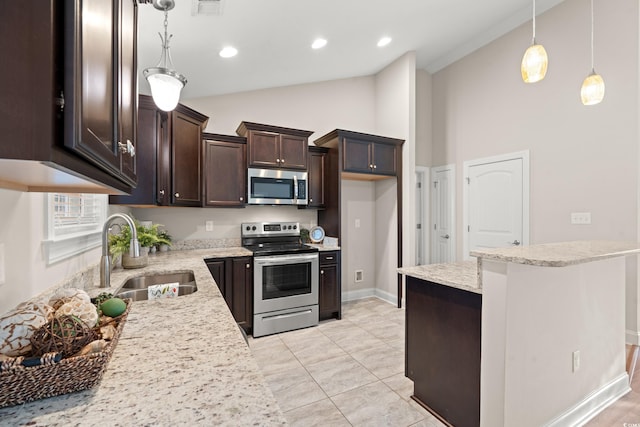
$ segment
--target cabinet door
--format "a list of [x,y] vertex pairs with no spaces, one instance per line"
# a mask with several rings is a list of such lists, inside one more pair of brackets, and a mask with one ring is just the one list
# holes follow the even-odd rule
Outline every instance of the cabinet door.
[[65,33],[65,63],[67,64],[65,76],[65,133],[64,144],[73,151],[114,175],[119,176],[120,164],[120,156],[117,148],[115,119],[116,107],[116,74],[114,74],[117,54],[114,50],[116,13],[115,3],[110,1],[66,1],[67,18],[78,25]]
[[171,204],[177,206],[202,206],[201,175],[201,122],[174,110],[171,114],[171,188]]
[[343,141],[343,169],[345,172],[364,173],[371,173],[372,168],[370,151],[371,149],[371,142],[345,138]]
[[283,134],[280,137],[280,149],[279,166],[283,168],[292,169],[296,169],[307,170],[307,160],[308,142],[307,138]]
[[378,174],[395,176],[397,172],[396,165],[397,147],[394,145],[376,143],[372,143],[372,155],[373,173]]
[[227,298],[227,296],[232,296],[226,290],[226,278],[225,259],[211,259],[205,261],[208,268],[221,293],[229,306],[230,302]]
[[339,304],[338,283],[337,279],[338,273],[338,269],[337,265],[320,266],[319,311],[321,315],[330,315],[339,311]]
[[246,145],[228,142],[205,140],[204,171],[205,206],[225,206],[229,207],[245,205],[246,180],[247,178],[245,165],[246,161],[245,157]]
[[250,131],[248,135],[248,158],[249,156],[248,163],[250,167],[280,167],[280,144],[279,135],[275,133],[256,131]]
[[232,313],[237,323],[247,331],[252,327],[253,313],[253,261],[252,257],[240,257],[232,259],[233,279],[233,302],[231,306]]
[[309,151],[308,156],[308,207],[324,207],[325,203],[324,198],[324,183],[325,171],[326,153],[320,152]]
[[119,68],[119,133],[118,142],[124,144],[126,151],[120,155],[121,159],[120,169],[125,181],[135,185],[137,180],[137,164],[135,155],[137,150],[136,126],[137,100],[137,2],[132,0],[121,0],[120,19]]

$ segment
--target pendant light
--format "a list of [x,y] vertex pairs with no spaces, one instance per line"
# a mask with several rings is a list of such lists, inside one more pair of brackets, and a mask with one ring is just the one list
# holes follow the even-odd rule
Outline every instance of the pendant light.
[[585,79],[582,84],[581,91],[581,99],[583,104],[587,106],[599,104],[602,101],[605,93],[605,87],[604,82],[601,76],[595,72],[594,67],[594,21],[593,0],[591,0],[591,72]]
[[172,111],[178,104],[181,90],[188,81],[185,77],[172,69],[173,65],[170,53],[169,42],[173,35],[168,36],[168,11],[174,8],[175,4],[175,0],[153,0],[153,6],[159,10],[164,11],[164,36],[159,33],[162,44],[162,51],[160,60],[157,66],[145,69],[143,73],[150,86],[153,99],[158,108],[164,111]]
[[525,83],[534,83],[543,79],[546,74],[548,63],[548,57],[546,51],[542,45],[536,43],[535,35],[536,25],[535,0],[533,0],[533,13],[532,24],[533,28],[532,45],[526,50],[521,63],[521,72],[522,78]]

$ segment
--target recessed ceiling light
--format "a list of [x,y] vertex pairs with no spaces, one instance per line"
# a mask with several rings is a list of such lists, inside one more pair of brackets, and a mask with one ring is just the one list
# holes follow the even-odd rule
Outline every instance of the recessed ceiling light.
[[236,56],[238,52],[234,47],[228,46],[222,49],[219,53],[220,56],[224,58],[230,58]]
[[383,47],[389,44],[392,40],[390,37],[383,37],[378,41],[377,46],[379,47]]
[[319,49],[327,45],[327,40],[322,38],[319,38],[314,40],[311,46],[314,49]]

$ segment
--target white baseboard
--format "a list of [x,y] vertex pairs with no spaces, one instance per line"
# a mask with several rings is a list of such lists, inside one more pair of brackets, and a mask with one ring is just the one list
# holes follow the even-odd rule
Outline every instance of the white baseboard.
[[610,405],[630,391],[629,378],[626,372],[594,392],[565,412],[545,425],[545,427],[553,427],[582,426]]
[[353,291],[346,291],[342,293],[342,301],[345,302],[368,298],[375,297],[391,304],[396,305],[397,303],[397,296],[388,292],[384,291],[374,288],[366,288],[362,289]]
[[626,329],[626,333],[625,340],[626,344],[636,345],[640,345],[640,332]]

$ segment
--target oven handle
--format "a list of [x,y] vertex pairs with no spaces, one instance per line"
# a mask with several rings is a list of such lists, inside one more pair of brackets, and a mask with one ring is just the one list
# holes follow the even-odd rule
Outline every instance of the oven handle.
[[284,314],[280,314],[268,316],[263,316],[263,320],[283,319],[301,315],[301,314],[305,314],[312,313],[312,309],[305,309],[307,310],[298,311]]
[[288,263],[297,262],[312,261],[318,259],[318,253],[312,253],[310,254],[291,255],[289,256],[283,255],[279,255],[259,257],[254,257],[254,263],[261,265],[270,265]]
[[294,195],[293,200],[294,198],[294,203],[297,202],[298,196],[298,185],[297,176],[294,175],[293,179],[294,181]]

